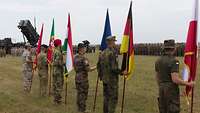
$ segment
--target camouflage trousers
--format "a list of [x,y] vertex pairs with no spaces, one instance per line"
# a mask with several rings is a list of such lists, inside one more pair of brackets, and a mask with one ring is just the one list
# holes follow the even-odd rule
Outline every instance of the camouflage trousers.
[[103,112],[106,113],[115,113],[115,110],[117,106],[118,100],[118,83],[111,83],[105,84],[104,82],[103,87],[104,103],[103,108]]
[[[38,76],[39,74],[40,85],[39,86],[39,90],[40,96],[46,96],[47,95],[48,81],[48,73],[40,74],[39,72]],[[46,74],[46,75],[45,76],[45,74]]]
[[88,95],[89,84],[88,81],[84,81],[86,82],[76,82],[77,96],[77,103],[78,111],[80,112],[84,112],[86,109],[86,102]]
[[23,77],[24,81],[23,86],[24,84],[24,92],[30,93],[29,92],[31,91],[32,79],[32,74],[33,74],[31,70],[24,70],[23,73]]
[[160,113],[180,113],[180,100],[179,89],[177,85],[170,83],[169,84],[167,83],[163,85],[160,85],[159,90],[159,107]]
[[59,73],[60,74],[56,73],[58,74],[53,74],[53,92],[54,102],[57,103],[61,103],[62,99],[62,95],[61,94],[63,90],[64,79],[63,74]]

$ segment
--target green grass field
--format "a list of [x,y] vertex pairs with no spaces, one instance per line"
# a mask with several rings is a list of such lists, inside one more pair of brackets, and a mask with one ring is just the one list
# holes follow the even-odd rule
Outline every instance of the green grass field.
[[[76,108],[76,93],[74,81],[74,72],[71,73],[68,80],[68,98],[67,105],[62,104],[61,106],[55,106],[52,101],[52,97],[48,97],[44,98],[39,97],[39,92],[38,88],[39,88],[38,78],[37,74],[34,75],[32,90],[30,95],[26,95],[23,93],[22,70],[22,63],[20,58],[10,56],[6,58],[0,58],[0,113],[77,113]],[[136,68],[133,78],[127,82],[125,104],[124,113],[158,113],[157,100],[158,91],[157,90],[158,88],[155,80],[154,63],[157,57],[151,56],[136,56],[135,59],[136,64]],[[90,73],[89,74],[89,78],[90,84],[89,95],[87,103],[87,109],[92,110],[96,82],[97,76],[97,72],[95,71]],[[199,76],[196,83],[194,105],[194,113],[200,113],[200,80],[198,82]],[[102,113],[102,105],[103,101],[102,92],[102,82],[100,82],[98,95],[97,100],[96,113]],[[182,110],[181,113],[189,113],[189,107],[186,103],[185,98],[181,96],[181,106]],[[119,97],[118,107],[116,113],[120,113],[121,102],[121,98],[123,85],[123,80],[124,79],[120,78],[120,82]],[[88,57],[91,63],[92,64],[96,64],[97,54],[89,54]],[[179,58],[181,62],[183,58]],[[200,71],[198,71],[198,75],[200,75]],[[184,90],[181,88],[181,92]],[[182,64],[181,67],[182,70]]]

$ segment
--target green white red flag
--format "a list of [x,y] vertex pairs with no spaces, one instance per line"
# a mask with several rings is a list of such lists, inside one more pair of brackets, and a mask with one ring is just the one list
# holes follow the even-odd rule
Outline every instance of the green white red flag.
[[66,73],[67,73],[73,70],[73,61],[74,63],[73,59],[74,61],[73,56],[73,52],[72,37],[71,24],[70,17],[70,13],[68,16],[67,34],[67,36],[64,43],[63,47],[63,51],[66,52]]

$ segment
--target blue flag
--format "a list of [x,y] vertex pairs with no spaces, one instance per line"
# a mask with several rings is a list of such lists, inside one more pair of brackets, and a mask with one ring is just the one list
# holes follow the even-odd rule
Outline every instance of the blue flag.
[[107,11],[106,17],[104,30],[103,37],[101,43],[100,50],[102,51],[107,48],[106,39],[107,37],[112,35],[111,30],[110,22],[108,10]]

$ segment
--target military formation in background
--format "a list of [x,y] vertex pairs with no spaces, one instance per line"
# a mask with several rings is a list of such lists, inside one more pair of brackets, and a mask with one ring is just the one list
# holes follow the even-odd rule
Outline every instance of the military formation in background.
[[[158,56],[162,55],[163,49],[163,45],[164,47],[163,43],[143,43],[139,44],[135,44],[134,46],[134,49],[135,55],[147,55]],[[185,44],[183,43],[176,43],[176,51],[175,56],[184,56],[184,52]]]
[[4,57],[5,59],[6,55],[6,52],[5,48],[0,48],[0,57]]
[[[162,46],[163,48],[163,43],[137,43],[139,44],[134,44],[134,49],[135,55],[146,55],[157,56],[161,55],[163,51]],[[4,48],[7,54],[11,54],[13,56],[21,56],[23,52],[24,48],[24,43],[12,43],[11,38],[6,38],[2,40],[0,40],[0,48],[2,49]],[[99,46],[100,45],[91,45],[89,41],[88,40],[84,40],[82,43],[86,46],[86,53],[93,53],[98,52],[95,50],[98,50]],[[177,50],[175,54],[177,56],[184,56],[184,53],[185,43],[176,43],[176,48]],[[78,53],[78,47],[79,46],[75,45],[73,47],[73,53],[76,54]],[[36,50],[33,50],[32,54],[35,55],[34,52]],[[0,50],[0,55],[2,54]],[[120,45],[117,46],[120,47]],[[34,46],[33,49],[35,49]]]

